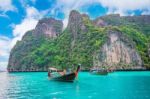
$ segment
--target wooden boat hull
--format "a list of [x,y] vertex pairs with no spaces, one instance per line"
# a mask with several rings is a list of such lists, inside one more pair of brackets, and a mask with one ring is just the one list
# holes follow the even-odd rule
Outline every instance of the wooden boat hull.
[[62,75],[64,76],[54,77],[48,77],[52,80],[65,82],[73,82],[76,77],[76,74],[74,73],[69,73],[71,74]]
[[98,75],[108,75],[108,72],[106,71],[91,71],[91,74]]
[[[51,72],[53,71],[49,72],[48,73],[48,77],[52,80],[66,82],[73,82],[74,80],[77,76],[80,69],[80,65],[78,65],[77,70],[74,72],[66,74],[61,74],[58,76],[54,76],[56,77],[51,76]],[[54,70],[56,70],[56,72],[60,72],[56,69],[53,69]],[[52,67],[51,69],[52,70]]]
[[97,73],[93,73],[91,74],[100,75],[107,75],[109,73],[107,72],[95,72]]

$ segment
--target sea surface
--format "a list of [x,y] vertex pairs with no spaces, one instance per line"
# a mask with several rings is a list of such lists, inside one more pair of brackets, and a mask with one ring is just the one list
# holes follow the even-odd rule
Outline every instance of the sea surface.
[[109,75],[105,76],[93,75],[87,72],[80,72],[78,77],[75,81],[74,83],[57,82],[55,81],[48,80],[46,72],[34,72],[14,73],[0,72],[0,99],[150,99],[150,72],[148,71],[139,72],[133,71],[135,72],[118,72],[110,73]]

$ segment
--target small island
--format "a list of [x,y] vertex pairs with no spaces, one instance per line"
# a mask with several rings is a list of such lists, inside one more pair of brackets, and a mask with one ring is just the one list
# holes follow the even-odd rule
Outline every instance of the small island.
[[12,49],[10,54],[9,61],[7,69],[9,72],[20,71],[47,71],[48,67],[65,68],[73,68],[75,65],[80,63],[82,65],[81,70],[88,70],[95,66],[99,66],[99,68],[111,69],[116,70],[146,70],[150,68],[150,27],[149,29],[150,23],[150,15],[130,16],[121,16],[117,14],[105,15],[92,20],[85,14],[80,14],[78,11],[74,10],[70,12],[67,28],[63,28],[63,23],[61,20],[57,20],[53,18],[44,18],[39,21],[35,29],[29,31],[23,36],[22,40],[17,42],[13,49]]

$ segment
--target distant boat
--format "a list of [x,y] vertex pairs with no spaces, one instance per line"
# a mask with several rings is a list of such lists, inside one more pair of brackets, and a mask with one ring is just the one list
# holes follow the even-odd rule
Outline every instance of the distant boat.
[[100,75],[107,75],[108,73],[109,72],[105,69],[91,69],[90,72],[91,74]]
[[80,69],[80,66],[78,66],[76,71],[74,72],[66,73],[66,71],[64,70],[59,70],[55,68],[49,68],[48,73],[48,75],[49,79],[57,81],[68,82],[73,82],[75,78],[76,78]]

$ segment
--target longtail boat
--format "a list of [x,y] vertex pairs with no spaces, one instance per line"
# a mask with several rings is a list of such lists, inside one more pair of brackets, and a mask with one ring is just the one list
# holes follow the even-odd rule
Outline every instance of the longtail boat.
[[102,69],[96,68],[92,68],[90,71],[91,74],[100,75],[107,75],[108,74],[108,70],[101,68]]
[[64,70],[59,70],[55,68],[49,68],[48,72],[48,76],[50,80],[60,81],[65,82],[73,82],[74,80],[78,75],[78,73],[80,69],[80,65],[78,65],[77,70],[74,72],[66,73],[66,71]]

